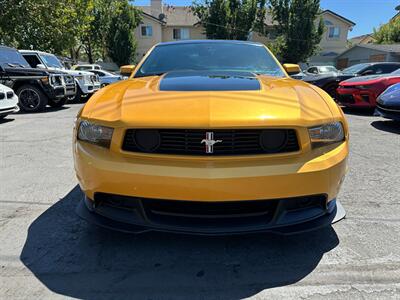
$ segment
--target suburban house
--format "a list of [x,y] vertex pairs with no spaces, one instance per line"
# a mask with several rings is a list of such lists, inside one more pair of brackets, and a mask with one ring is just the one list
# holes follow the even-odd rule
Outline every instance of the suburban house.
[[375,62],[400,62],[400,44],[358,44],[342,53],[336,58],[336,62],[339,69],[340,69],[356,64],[360,63]]
[[[138,58],[140,58],[154,45],[160,42],[187,39],[207,39],[204,30],[197,17],[193,13],[190,6],[178,6],[164,5],[161,0],[150,0],[150,6],[137,6],[142,12],[142,23],[135,29],[135,33],[138,44],[137,51]],[[355,24],[351,21],[329,10],[321,11],[321,15],[327,29],[322,38],[320,45],[321,50],[319,54],[310,58],[309,64],[334,64],[336,58],[339,54],[347,49],[347,43],[348,33]],[[249,35],[250,40],[268,44],[274,38],[273,34],[266,37],[254,32]],[[266,24],[270,29],[274,27],[270,15],[266,15]]]
[[349,39],[348,42],[349,47],[350,47],[361,44],[370,44],[375,42],[375,40],[372,34],[364,34],[366,35],[357,36]]

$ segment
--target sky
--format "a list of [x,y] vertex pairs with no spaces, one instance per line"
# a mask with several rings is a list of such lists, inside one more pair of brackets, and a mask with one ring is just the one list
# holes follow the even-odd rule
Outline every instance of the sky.
[[[353,29],[349,34],[349,38],[373,32],[373,28],[377,28],[382,24],[387,23],[396,13],[395,7],[400,4],[400,0],[321,0],[321,5],[322,9],[329,9],[356,23]],[[190,6],[193,0],[163,0],[163,3],[178,6]],[[137,1],[131,1],[136,5],[150,5],[150,0],[135,0]]]

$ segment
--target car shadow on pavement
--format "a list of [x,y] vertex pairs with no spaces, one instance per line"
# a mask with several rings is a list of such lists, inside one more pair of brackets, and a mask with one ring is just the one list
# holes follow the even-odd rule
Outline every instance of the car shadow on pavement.
[[301,235],[285,236],[261,234],[216,237],[196,236],[160,233],[150,233],[135,235],[109,231],[86,223],[75,214],[75,208],[82,196],[81,191],[77,185],[71,192],[40,215],[29,227],[27,238],[20,257],[25,266],[49,289],[62,295],[84,299],[216,299],[238,299],[254,295],[265,289],[292,284],[300,280],[312,272],[317,266],[324,254],[339,245],[338,237],[332,227]]
[[15,120],[16,119],[9,117],[11,116],[7,116],[4,118],[0,119],[0,124],[11,122]]
[[61,107],[48,107],[44,108],[44,110],[37,112],[27,112],[20,110],[17,114],[23,115],[32,114],[36,114],[34,115],[49,113],[65,110],[71,108],[67,106],[63,106]]
[[361,116],[364,116],[369,117],[367,116],[373,117],[374,115],[374,109],[368,108],[358,108],[342,107],[343,112],[346,114]]
[[370,125],[379,130],[385,131],[391,133],[400,134],[400,122],[398,121],[384,120],[386,121],[375,121],[371,123],[372,124]]

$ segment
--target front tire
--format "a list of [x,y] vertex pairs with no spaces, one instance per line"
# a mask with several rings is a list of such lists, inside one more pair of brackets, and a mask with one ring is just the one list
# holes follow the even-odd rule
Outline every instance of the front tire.
[[338,102],[338,95],[336,89],[338,88],[338,84],[336,83],[331,83],[327,85],[322,88],[336,101],[334,102]]
[[64,106],[68,99],[66,96],[65,98],[59,99],[49,99],[48,101],[48,105],[54,108],[59,108],[63,106]]
[[19,100],[19,105],[21,109],[26,112],[37,112],[41,111],[45,108],[48,103],[48,99],[46,95],[42,91],[41,89],[33,85],[26,84],[18,88],[16,92],[18,96]]

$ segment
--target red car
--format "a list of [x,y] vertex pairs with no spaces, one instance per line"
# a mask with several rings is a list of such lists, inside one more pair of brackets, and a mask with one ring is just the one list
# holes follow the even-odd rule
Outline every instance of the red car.
[[337,101],[342,105],[348,107],[355,107],[374,108],[376,104],[377,97],[390,86],[396,83],[400,83],[400,69],[388,74],[356,77],[340,82],[338,89],[337,88],[338,97]]

